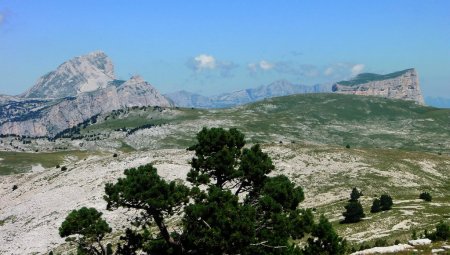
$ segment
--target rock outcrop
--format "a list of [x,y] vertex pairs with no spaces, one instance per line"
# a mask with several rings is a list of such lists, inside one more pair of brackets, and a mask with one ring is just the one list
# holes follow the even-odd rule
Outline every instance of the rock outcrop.
[[115,79],[114,68],[112,61],[105,53],[98,51],[82,56],[76,57],[62,64],[54,71],[50,72],[39,78],[35,85],[23,94],[20,96],[27,98],[59,98],[75,96],[84,92],[88,92],[107,87],[109,83]]
[[116,81],[116,86],[111,86],[91,92],[86,92],[81,94],[76,97],[62,99],[57,103],[29,113],[19,118],[4,122],[0,126],[0,134],[12,134],[35,137],[40,136],[53,136],[62,131],[86,120],[95,115],[105,113],[126,107],[154,105],[153,106],[171,107],[171,103],[152,86],[146,82],[139,76],[135,76],[129,80],[120,84]]
[[398,99],[414,101],[421,105],[425,105],[419,83],[418,74],[414,68],[384,75],[369,73],[364,73],[360,74],[351,80],[338,82],[332,86],[332,91],[337,93],[361,95],[379,96],[394,99]]

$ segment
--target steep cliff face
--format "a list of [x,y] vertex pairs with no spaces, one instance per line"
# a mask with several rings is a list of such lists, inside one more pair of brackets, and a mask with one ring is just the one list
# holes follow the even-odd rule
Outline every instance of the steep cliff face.
[[50,72],[39,78],[35,85],[21,96],[27,98],[60,98],[74,96],[84,92],[88,92],[107,87],[109,83],[115,79],[114,68],[112,61],[105,53],[98,51],[82,56],[76,57],[62,64],[54,71]]
[[333,92],[345,94],[367,95],[384,97],[394,99],[398,99],[414,101],[421,105],[425,105],[419,82],[418,75],[415,69],[407,69],[405,70],[384,75],[365,73],[360,74],[353,79],[348,81],[342,81],[334,84],[332,88]]
[[152,86],[140,77],[132,77],[131,79],[117,86],[111,86],[91,92],[82,93],[75,97],[63,99],[58,103],[33,112],[18,119],[4,122],[0,127],[0,134],[11,134],[31,136],[53,136],[63,130],[71,127],[86,120],[95,115],[105,113],[126,107],[156,105],[164,107],[170,107],[171,103]]

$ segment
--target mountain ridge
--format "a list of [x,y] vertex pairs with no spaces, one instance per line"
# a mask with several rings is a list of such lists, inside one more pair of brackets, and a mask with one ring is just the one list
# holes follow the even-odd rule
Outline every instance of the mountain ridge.
[[166,97],[170,98],[175,105],[181,107],[208,108],[223,108],[236,106],[262,100],[268,98],[295,94],[312,93],[322,93],[331,92],[331,85],[319,84],[313,86],[309,86],[298,84],[294,84],[286,80],[278,80],[267,85],[263,85],[255,88],[249,88],[221,94],[208,97],[198,94],[185,91],[181,91],[165,94]]

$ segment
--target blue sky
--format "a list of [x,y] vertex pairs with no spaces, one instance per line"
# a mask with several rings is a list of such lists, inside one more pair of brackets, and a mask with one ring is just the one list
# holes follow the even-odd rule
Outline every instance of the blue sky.
[[306,1],[295,0],[277,1],[252,0],[205,1],[196,0],[184,1],[146,1],[142,0],[128,1],[79,0],[75,1],[47,0],[0,0],[0,94],[19,94],[34,84],[38,77],[54,69],[65,60],[97,50],[102,50],[112,58],[118,78],[125,79],[138,73],[164,93],[183,89],[208,95],[262,85],[280,79],[303,84],[327,83],[348,78],[360,72],[386,73],[414,67],[418,70],[425,96],[439,96],[450,97],[450,1],[445,0],[373,1],[328,0]]

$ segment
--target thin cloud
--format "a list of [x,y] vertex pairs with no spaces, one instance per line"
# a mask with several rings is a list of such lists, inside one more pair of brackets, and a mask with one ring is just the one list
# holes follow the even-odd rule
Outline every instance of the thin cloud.
[[323,76],[334,79],[348,79],[356,76],[361,73],[365,70],[365,65],[360,63],[359,64],[347,63],[337,63],[327,66],[323,72]]
[[362,73],[365,68],[365,65],[363,64],[357,64],[353,66],[351,70],[353,76],[355,76],[361,73]]
[[223,77],[228,77],[232,76],[232,71],[239,66],[231,61],[223,61],[217,60],[214,56],[206,54],[201,54],[197,56],[192,58],[187,61],[186,66],[197,74],[205,73],[209,76],[213,75],[215,71],[217,73]]
[[272,70],[275,66],[275,64],[270,62],[266,60],[260,60],[260,61],[256,63],[252,63],[248,64],[248,69],[251,73],[255,73],[261,71],[267,71]]

